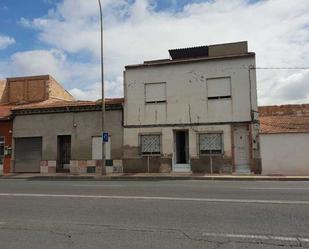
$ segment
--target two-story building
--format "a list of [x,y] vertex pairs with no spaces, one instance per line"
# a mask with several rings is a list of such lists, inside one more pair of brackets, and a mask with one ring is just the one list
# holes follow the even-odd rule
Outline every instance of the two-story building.
[[233,43],[169,50],[170,59],[147,61],[141,64],[126,66],[124,74],[124,137],[123,168],[124,172],[172,172],[217,173],[243,173],[260,173],[260,157],[258,141],[258,127],[256,78],[255,67],[255,53],[248,51],[247,42]]

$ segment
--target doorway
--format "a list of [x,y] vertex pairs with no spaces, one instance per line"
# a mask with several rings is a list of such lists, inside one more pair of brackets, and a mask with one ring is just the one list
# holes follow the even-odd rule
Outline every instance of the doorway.
[[58,143],[57,168],[57,172],[69,172],[70,161],[71,159],[71,135],[60,135],[57,137]]
[[190,172],[191,170],[189,162],[189,137],[188,130],[175,130],[174,133],[174,161],[173,170],[177,172]]
[[234,149],[235,167],[235,171],[236,173],[245,174],[249,174],[250,172],[250,162],[249,133],[249,129],[248,125],[238,125],[234,127]]

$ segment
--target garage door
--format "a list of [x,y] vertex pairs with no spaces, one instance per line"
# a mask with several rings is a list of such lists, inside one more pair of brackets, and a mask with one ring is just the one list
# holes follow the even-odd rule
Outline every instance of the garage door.
[[14,150],[15,164],[14,171],[18,173],[33,173],[40,172],[40,163],[42,155],[42,139],[41,137],[37,137],[35,138],[15,138],[15,152]]

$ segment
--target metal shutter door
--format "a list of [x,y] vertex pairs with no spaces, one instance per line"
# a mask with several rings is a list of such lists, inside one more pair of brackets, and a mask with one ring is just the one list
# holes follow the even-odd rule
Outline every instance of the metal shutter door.
[[42,155],[42,139],[41,137],[37,137],[35,138],[15,138],[15,166],[14,171],[17,173],[36,173],[40,172],[40,163]]

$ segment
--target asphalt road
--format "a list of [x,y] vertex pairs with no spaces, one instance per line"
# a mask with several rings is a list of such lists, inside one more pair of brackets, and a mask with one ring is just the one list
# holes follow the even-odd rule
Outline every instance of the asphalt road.
[[214,248],[218,249],[265,248],[309,248],[309,182],[276,182],[196,181],[60,181],[45,181],[5,180],[1,179],[0,184],[0,248],[42,248],[46,249],[53,248],[115,248],[150,249],[154,248],[185,249]]

